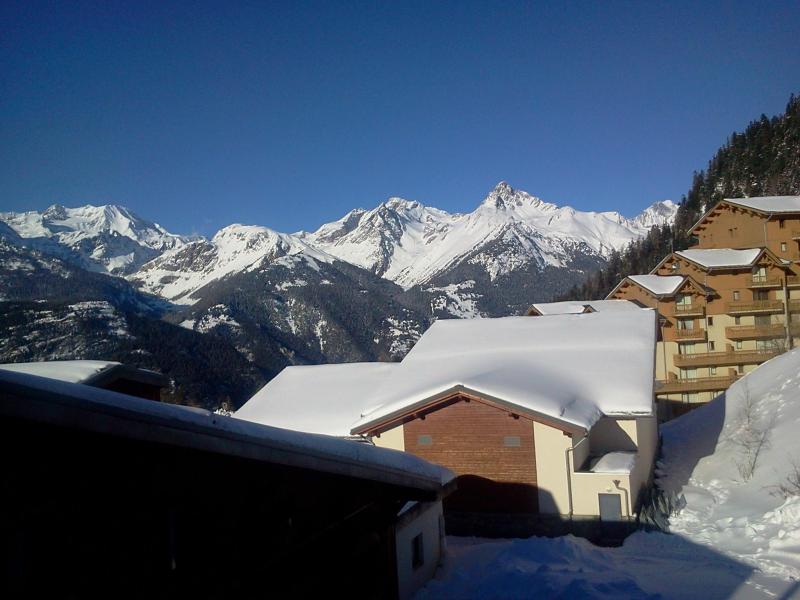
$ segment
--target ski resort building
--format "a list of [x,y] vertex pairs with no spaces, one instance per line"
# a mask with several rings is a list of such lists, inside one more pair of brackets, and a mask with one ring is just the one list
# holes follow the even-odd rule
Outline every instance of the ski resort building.
[[712,398],[762,363],[796,345],[795,338],[800,337],[800,197],[763,197],[722,201],[704,215],[690,230],[699,240],[693,248],[669,254],[649,274],[625,277],[609,295],[608,299],[624,299],[658,310],[660,334],[656,361],[657,393],[665,409],[664,416],[678,414]]
[[287,367],[234,415],[240,418],[297,430],[340,436],[359,436],[379,446],[398,449],[444,466],[458,475],[458,489],[445,500],[445,515],[468,514],[544,515],[565,520],[585,518],[621,521],[636,515],[640,493],[650,480],[657,441],[653,394],[656,313],[652,309],[638,309],[562,315],[543,318],[513,317],[495,319],[441,320],[434,323],[400,363]]
[[0,524],[0,597],[186,597],[217,598],[271,596],[301,598],[345,595],[358,582],[360,597],[407,599],[435,570],[443,542],[441,501],[454,474],[421,458],[360,443],[270,427],[187,407],[154,402],[90,386],[0,369],[0,444],[7,458],[2,477],[4,518]]

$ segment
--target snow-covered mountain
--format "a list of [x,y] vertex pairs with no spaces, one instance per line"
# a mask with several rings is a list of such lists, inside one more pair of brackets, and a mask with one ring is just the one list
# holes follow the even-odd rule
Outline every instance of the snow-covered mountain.
[[171,234],[158,224],[143,219],[125,207],[115,205],[89,206],[66,208],[56,204],[43,211],[13,212],[0,213],[0,221],[4,222],[16,232],[27,246],[60,256],[91,270],[118,275],[124,275],[134,272],[142,265],[167,250],[181,246],[190,241],[188,237]]
[[540,267],[567,267],[577,254],[590,255],[603,259],[614,249],[621,249],[631,241],[644,235],[653,226],[671,222],[678,207],[670,201],[657,202],[633,219],[628,219],[616,212],[584,212],[551,204],[501,181],[472,213],[452,214],[411,201],[393,198],[368,211],[361,209],[352,211],[339,220],[322,226],[315,232],[298,234],[304,241],[340,259],[362,267],[406,287],[428,283],[465,261],[481,265],[492,280],[533,262]]
[[276,262],[289,265],[302,259],[314,265],[318,262],[334,262],[335,258],[310,246],[297,236],[277,232],[265,227],[234,224],[221,229],[211,240],[198,240],[165,252],[129,277],[148,291],[162,296],[178,304],[191,304],[199,300],[193,294],[208,284],[233,274],[250,272]]

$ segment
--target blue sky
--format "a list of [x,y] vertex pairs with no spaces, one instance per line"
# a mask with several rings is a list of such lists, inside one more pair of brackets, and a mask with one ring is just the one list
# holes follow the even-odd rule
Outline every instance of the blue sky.
[[586,210],[618,210],[631,216],[656,199],[679,198],[689,187],[692,171],[703,168],[727,136],[761,114],[782,113],[791,92],[800,92],[800,2],[570,2],[538,3],[494,2],[315,3],[219,2],[6,2],[0,6],[0,210],[41,209],[51,204],[121,203],[177,232],[209,234],[231,222],[258,223],[284,231],[315,228],[357,206],[372,207],[390,196],[402,196],[452,211],[470,211],[500,179],[550,201]]

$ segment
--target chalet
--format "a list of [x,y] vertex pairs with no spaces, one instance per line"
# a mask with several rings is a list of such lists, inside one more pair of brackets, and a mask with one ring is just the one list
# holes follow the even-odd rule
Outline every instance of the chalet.
[[642,307],[624,300],[615,300],[579,301],[569,301],[542,303],[536,303],[531,305],[525,314],[528,316],[543,316],[565,314],[582,314],[600,311],[625,310],[636,310]]
[[771,196],[763,197],[724,199],[707,211],[689,231],[698,239],[698,248],[746,248],[765,247],[780,258],[796,262],[800,261],[800,196]]
[[70,383],[77,383],[152,400],[160,401],[160,390],[169,384],[169,380],[162,374],[149,370],[133,367],[116,362],[92,360],[66,360],[62,361],[51,361],[16,363],[0,364],[0,370],[25,373]]
[[609,294],[608,299],[623,299],[657,309],[660,316],[660,335],[656,360],[657,394],[667,409],[666,414],[675,414],[707,401],[725,389],[739,377],[793,345],[793,337],[800,333],[800,301],[794,298],[795,290],[800,287],[800,279],[794,276],[795,265],[789,260],[780,258],[767,247],[753,248],[693,248],[669,254],[648,274],[625,277]]
[[512,317],[495,319],[441,320],[434,323],[399,364],[358,364],[287,368],[238,411],[235,416],[304,431],[365,437],[378,446],[398,449],[446,467],[458,475],[458,489],[445,500],[445,513],[545,515],[568,520],[584,518],[617,521],[634,517],[641,491],[650,479],[657,439],[653,394],[656,311],[646,309],[627,310],[560,315],[544,318]]
[[[330,437],[283,430],[191,408],[153,402],[100,388],[0,369],[0,443],[7,460],[3,470],[3,518],[0,522],[1,597],[252,597],[265,594],[281,597],[317,597],[350,593],[357,581],[358,595],[365,598],[403,598],[434,570],[443,530],[437,514],[426,509],[440,502],[452,473],[408,454]],[[426,539],[433,522],[435,540]]]

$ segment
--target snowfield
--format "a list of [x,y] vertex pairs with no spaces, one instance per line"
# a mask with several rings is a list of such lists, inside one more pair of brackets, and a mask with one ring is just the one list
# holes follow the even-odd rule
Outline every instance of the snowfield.
[[659,465],[659,483],[662,488],[683,492],[687,501],[687,507],[670,520],[673,532],[722,551],[765,572],[800,581],[800,487],[789,482],[800,473],[800,349],[795,349],[766,363],[730,387],[723,396],[662,428],[664,458]]
[[670,518],[671,534],[638,532],[628,537],[621,548],[602,548],[572,536],[551,539],[535,537],[522,540],[495,540],[448,537],[448,557],[435,578],[415,598],[657,598],[681,599],[766,598],[800,598],[800,396],[800,348],[765,363],[712,402],[662,427],[663,448],[656,475],[660,488],[684,495],[687,503],[680,513]]

